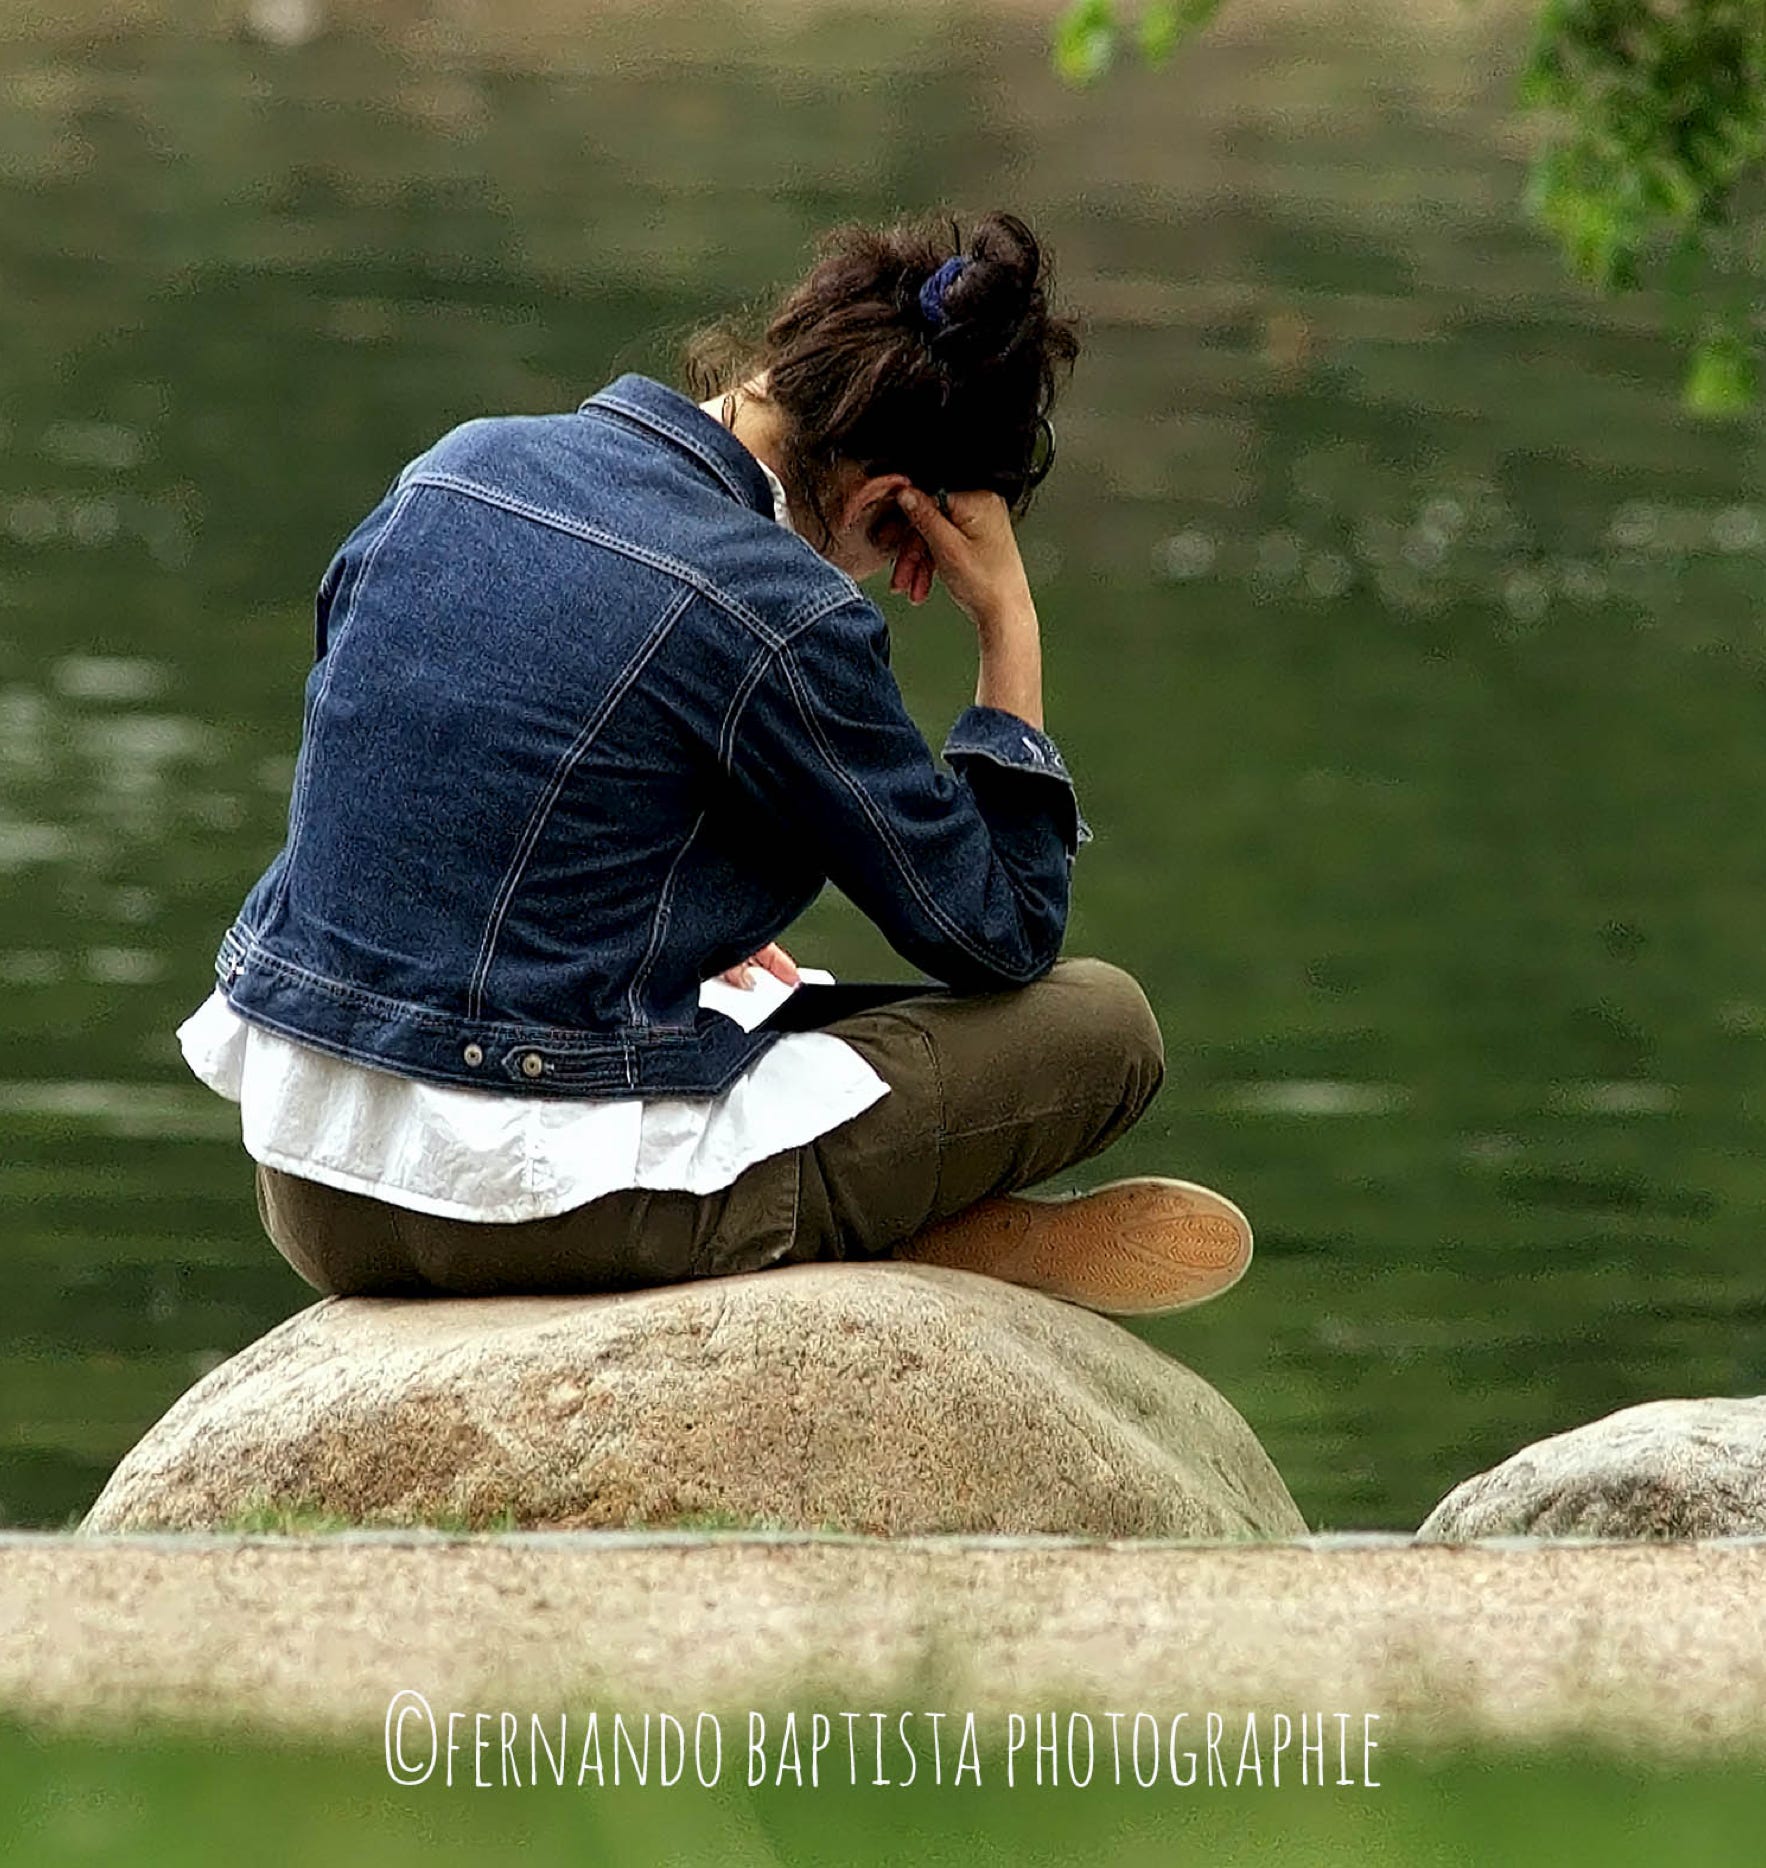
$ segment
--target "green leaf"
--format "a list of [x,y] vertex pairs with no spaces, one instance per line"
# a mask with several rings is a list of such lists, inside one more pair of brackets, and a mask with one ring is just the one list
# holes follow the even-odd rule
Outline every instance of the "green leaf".
[[1707,333],[1693,351],[1684,385],[1684,404],[1691,412],[1708,417],[1732,417],[1750,410],[1755,404],[1758,386],[1756,360],[1751,342],[1743,331],[1729,325]]
[[1057,74],[1073,85],[1084,85],[1098,78],[1108,67],[1114,55],[1118,31],[1113,0],[1075,0],[1056,25],[1052,58]]
[[1141,15],[1138,34],[1139,49],[1146,64],[1157,67],[1167,61],[1183,42],[1210,24],[1220,9],[1223,0],[1149,0]]

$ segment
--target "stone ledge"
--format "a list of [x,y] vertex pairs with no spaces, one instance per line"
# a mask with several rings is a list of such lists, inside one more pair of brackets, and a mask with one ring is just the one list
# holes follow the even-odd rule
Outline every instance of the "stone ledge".
[[1766,1549],[1756,1539],[1700,1544],[1425,1546],[1355,1539],[1210,1546],[1047,1539],[850,1539],[609,1534],[454,1537],[9,1537],[0,1571],[0,1709],[25,1720],[86,1725],[158,1720],[376,1738],[393,1692],[416,1687],[435,1704],[461,1708],[719,1710],[832,1704],[970,1709],[985,1717],[1052,1708],[1380,1713],[1382,1744],[1410,1752],[1462,1741],[1587,1743],[1667,1756],[1729,1751],[1766,1754],[1766,1660],[1736,1630],[1755,1626],[1766,1579]]

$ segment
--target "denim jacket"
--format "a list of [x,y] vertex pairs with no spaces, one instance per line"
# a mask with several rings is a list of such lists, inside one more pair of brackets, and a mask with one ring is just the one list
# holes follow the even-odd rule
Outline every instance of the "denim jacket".
[[774,519],[765,475],[747,448],[681,393],[628,374],[570,414],[469,420],[412,462],[339,550],[323,579],[286,840],[224,938],[216,966],[223,992],[242,1017],[326,1052],[414,1079],[567,1097],[706,1094],[723,1089],[772,1038],[698,1005],[699,983],[777,938],[831,879],[923,973],[958,990],[993,990],[1037,979],[1059,954],[1081,821],[1069,775],[1053,741],[1011,714],[979,706],[961,714],[937,765],[891,677],[885,618],[851,579]]

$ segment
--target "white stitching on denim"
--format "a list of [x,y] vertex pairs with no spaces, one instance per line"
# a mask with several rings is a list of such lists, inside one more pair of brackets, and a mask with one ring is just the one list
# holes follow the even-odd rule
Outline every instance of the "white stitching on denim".
[[[676,441],[711,468],[744,506],[749,503],[743,490],[724,477],[721,463],[702,450],[692,436],[633,404],[603,392],[580,406],[578,414],[608,416],[641,428],[648,428]],[[808,540],[793,531],[790,536],[816,564],[820,571],[837,579],[842,587],[830,601],[835,605],[866,600],[862,590],[850,574],[823,557]],[[817,618],[812,616],[794,627],[801,627]]]
[[497,1061],[506,1077],[533,1085],[543,1077],[557,1083],[607,1082],[630,1087],[635,1077],[633,1049],[624,1038],[612,1038],[594,1050],[566,1053],[550,1048],[542,1061],[542,1070],[530,1077],[524,1063],[539,1048],[533,1040],[520,1039],[508,1047]]
[[[588,399],[579,409],[578,414],[598,414],[628,421],[634,426],[647,427],[679,442],[723,478],[721,464],[702,451],[692,437],[633,405],[605,394]],[[787,636],[799,633],[833,609],[856,601],[868,602],[855,579],[816,550],[809,540],[792,531],[790,537],[821,573],[836,578],[842,587],[825,598],[821,607],[795,620],[787,629]],[[748,502],[743,490],[724,478],[724,483],[745,506]]]
[[734,496],[748,504],[747,494],[728,469],[727,464],[703,447],[696,438],[671,423],[668,419],[605,390],[583,407],[582,413],[592,408],[618,414],[641,426],[649,428],[675,441],[705,464]]
[[738,717],[752,691],[762,677],[771,659],[771,649],[764,648],[758,652],[736,688],[720,728],[717,745],[718,764],[728,774],[733,774],[734,731]]
[[469,984],[467,1003],[468,1018],[480,1016],[483,994],[498,939],[528,861],[550,815],[571,774],[614,709],[692,601],[692,591],[683,589],[610,687],[594,714],[587,720],[553,772],[553,776],[535,804],[503,878],[484,931]]
[[[708,813],[703,810],[692,826],[670,866],[661,889],[648,944],[627,994],[628,1017],[633,1025],[643,1025],[638,1006],[639,994],[648,983],[661,947],[671,910],[674,885],[680,866],[705,823]],[[733,736],[732,729],[746,697],[758,680],[768,661],[770,650],[763,648],[756,656],[737,687],[720,726],[717,743],[720,763],[728,770],[727,747]]]
[[786,629],[777,646],[788,646],[815,624],[844,609],[857,610],[881,623],[885,622],[881,613],[844,572],[841,579],[850,587],[838,593],[832,593],[814,610],[794,620]]
[[1073,781],[1064,761],[1058,765],[1052,762],[1033,764],[1007,758],[988,747],[966,743],[954,737],[946,742],[944,754],[947,760],[953,757],[972,757],[982,759],[1002,768],[1037,776],[1050,777],[1067,783],[1070,789],[1074,788]]
[[[1073,803],[1076,848],[1094,840],[1094,835],[1078,804],[1076,784],[1064,763],[1039,766],[1029,766],[1005,759],[985,748],[967,745],[953,739],[947,741],[943,754],[947,761],[962,758],[979,758],[1004,770],[1052,778],[1066,785]],[[1071,868],[1074,852],[1069,852],[1068,859]],[[1053,755],[1059,761],[1058,748]]]
[[951,943],[972,956],[992,972],[1009,979],[1028,982],[1039,976],[1039,968],[1016,969],[1003,965],[984,948],[973,942],[940,908],[932,895],[926,890],[887,823],[863,787],[839,761],[808,706],[789,649],[781,651],[778,660],[805,725],[832,771],[839,777],[858,802],[880,840],[888,850],[909,887],[932,921],[945,932]]
[[769,645],[777,648],[835,611],[852,605],[855,598],[869,606],[851,579],[831,566],[823,566],[838,575],[844,588],[822,593],[812,608],[794,616],[779,630],[693,566],[664,553],[656,552],[621,535],[454,474],[432,469],[412,476],[408,486],[426,485],[472,498],[616,552],[686,583],[705,599],[734,618]]
[[628,1021],[633,1026],[644,1028],[646,1024],[639,1012],[638,1000],[657,958],[670,914],[672,892],[679,869],[706,820],[707,812],[702,810],[689,831],[667,872],[659,894],[649,941],[639,966],[633,977],[627,996]]
[[[292,1026],[254,1008],[249,1018],[252,1023],[281,1034],[306,1046],[346,1060],[385,1069],[385,1062],[379,1055],[366,1053],[302,1027]],[[446,1085],[457,1085],[466,1080],[462,1074],[406,1059],[401,1065],[401,1073]],[[631,1087],[631,1069],[628,1063],[623,1082],[610,1080],[602,1085],[584,1084],[583,1093],[588,1094],[598,1087],[625,1092]],[[681,1094],[713,1094],[739,1074],[748,1060],[742,1059],[723,1083],[707,1093],[694,1088]],[[574,1058],[566,1057],[559,1078],[575,1085],[584,1081],[569,1067]],[[606,1050],[622,1049],[630,1053],[630,1045],[622,1040],[607,1040]],[[532,1039],[525,1044],[518,1041],[515,1049],[532,1048]],[[595,1054],[585,1052],[580,1055],[592,1062]]]
[[[459,1033],[466,1027],[466,1020],[394,998],[312,971],[255,945],[250,955],[254,970],[275,974],[312,987],[330,997],[391,1020],[434,1029],[439,1032]],[[580,1030],[522,1023],[478,1021],[471,1028],[494,1043],[506,1041],[518,1048],[544,1048],[567,1055],[578,1053],[588,1056],[630,1040],[619,1035],[585,1037]],[[645,1046],[696,1042],[697,1027],[651,1026],[640,1035]],[[255,1007],[249,1017],[260,1018]]]
[[[285,903],[295,852],[306,821],[306,788],[300,783],[303,773],[310,785],[322,728],[322,712],[336,666],[335,655],[327,654],[325,671],[313,700],[311,732],[306,736],[292,789],[290,827],[283,854],[283,871],[274,894],[266,906],[266,920],[274,920]],[[348,596],[353,607],[366,586],[379,555],[408,502],[409,495],[402,493],[394,504],[381,531],[367,555]]]
[[430,471],[413,477],[412,486],[425,485],[471,498],[565,533],[584,542],[599,545],[673,577],[737,619],[771,645],[781,639],[764,619],[704,577],[695,567],[582,520],[450,473]]

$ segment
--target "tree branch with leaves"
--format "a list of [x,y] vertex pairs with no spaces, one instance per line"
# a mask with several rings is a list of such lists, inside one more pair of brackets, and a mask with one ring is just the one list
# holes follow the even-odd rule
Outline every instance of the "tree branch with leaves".
[[[1520,105],[1542,118],[1543,137],[1529,174],[1524,202],[1532,216],[1554,236],[1572,273],[1606,294],[1624,293],[1660,283],[1668,290],[1689,356],[1684,386],[1686,404],[1701,415],[1730,415],[1754,406],[1757,376],[1755,215],[1766,158],[1766,0],[1547,0],[1533,33],[1519,88]],[[1055,28],[1052,55],[1056,70],[1072,84],[1099,80],[1125,48],[1151,66],[1164,64],[1218,15],[1224,0],[1074,0]]]

